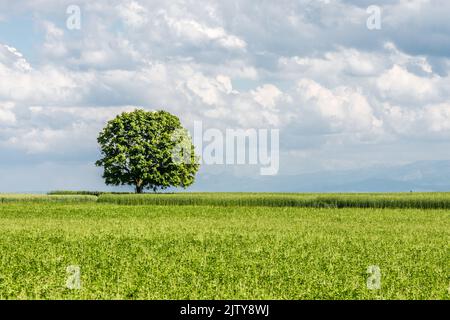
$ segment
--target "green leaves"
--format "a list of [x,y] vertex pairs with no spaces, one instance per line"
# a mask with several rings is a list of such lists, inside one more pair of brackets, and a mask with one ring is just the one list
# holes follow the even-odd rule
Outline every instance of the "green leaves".
[[[148,112],[140,109],[131,112],[125,112],[108,122],[105,128],[101,131],[97,140],[101,148],[102,157],[95,165],[104,167],[103,176],[107,185],[134,185],[137,193],[141,193],[145,188],[155,191],[173,186],[185,188],[193,183],[199,167],[198,160],[194,153],[194,147],[190,138],[187,141],[185,135],[182,140],[175,138],[181,131],[185,131],[177,117],[165,111]],[[176,156],[180,149],[181,149],[183,162]]]

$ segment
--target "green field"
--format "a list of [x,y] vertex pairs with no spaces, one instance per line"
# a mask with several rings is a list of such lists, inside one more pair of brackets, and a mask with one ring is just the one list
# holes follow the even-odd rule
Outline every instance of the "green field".
[[[36,196],[0,195],[0,265],[0,299],[449,299],[449,267],[450,211],[443,209],[345,208],[325,207],[305,207],[277,205],[269,208],[266,202],[255,203],[255,195],[246,195],[251,201],[242,201],[245,196],[228,194],[228,205],[219,205],[217,194],[190,194],[191,198],[213,197],[217,203],[208,205],[193,205],[183,202],[165,204],[129,205],[106,203],[127,195],[106,196],[101,203],[94,197],[65,196]],[[79,266],[81,273],[81,289],[68,289],[65,284],[69,276],[66,269],[70,265]],[[381,289],[368,290],[367,286],[368,266],[377,265],[381,271]],[[144,195],[148,198],[168,199],[171,195]],[[185,199],[190,195],[182,195],[177,199]],[[277,195],[290,198],[297,195]],[[375,195],[364,195],[374,200]],[[260,195],[265,199],[272,195]],[[442,199],[449,197],[440,193]],[[399,199],[409,195],[398,195]]]

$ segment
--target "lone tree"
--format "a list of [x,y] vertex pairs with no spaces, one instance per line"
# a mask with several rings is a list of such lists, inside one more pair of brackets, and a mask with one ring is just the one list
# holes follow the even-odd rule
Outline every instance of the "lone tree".
[[102,159],[97,161],[95,165],[104,167],[103,177],[107,185],[134,185],[136,193],[141,193],[146,189],[150,189],[155,192],[159,189],[165,189],[171,186],[185,188],[193,183],[199,167],[198,160],[194,152],[194,147],[187,130],[183,128],[179,118],[165,111],[149,112],[139,109],[132,112],[125,112],[108,122],[105,128],[100,133],[97,140],[101,148]]

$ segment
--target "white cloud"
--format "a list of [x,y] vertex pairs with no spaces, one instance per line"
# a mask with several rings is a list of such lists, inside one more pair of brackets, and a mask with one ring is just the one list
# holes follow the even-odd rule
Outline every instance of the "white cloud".
[[233,49],[245,49],[246,45],[245,41],[234,35],[227,33],[223,27],[210,27],[192,19],[174,18],[168,15],[166,11],[162,10],[159,13],[163,18],[166,23],[175,34],[181,39],[190,41],[194,43],[201,43],[205,41],[214,41],[224,48]]
[[273,109],[276,105],[276,101],[282,94],[282,92],[274,85],[270,84],[266,84],[253,90],[251,92],[255,101],[265,108],[269,109]]
[[218,75],[216,79],[209,78],[205,76],[201,73],[196,72],[190,68],[185,68],[183,73],[186,79],[185,83],[186,87],[189,91],[193,93],[200,98],[203,103],[209,106],[219,106],[223,105],[223,100],[221,96],[225,94],[230,94],[232,91],[231,83],[229,78],[221,75]]
[[446,102],[445,103],[431,104],[419,109],[415,108],[409,109],[393,105],[385,104],[384,107],[383,114],[388,126],[398,134],[409,139],[416,139],[425,137],[429,139],[442,139],[447,140],[450,133],[450,104]]
[[425,109],[425,120],[428,125],[429,130],[433,132],[443,132],[447,134],[450,132],[450,103],[443,103],[438,105],[431,105]]
[[0,101],[0,124],[3,125],[8,125],[15,124],[16,122],[16,118],[15,114],[12,110],[14,107],[14,103],[10,102],[2,103]]
[[44,29],[45,35],[45,41],[43,44],[42,48],[46,55],[50,56],[48,57],[59,58],[64,56],[68,53],[68,49],[66,47],[64,39],[64,30],[57,27],[54,23],[47,21],[42,21],[42,25]]
[[297,56],[289,57],[281,57],[278,61],[281,69],[288,71],[299,71],[305,73],[333,77],[345,75],[343,76],[372,76],[377,74],[383,67],[384,62],[382,58],[376,54],[363,52],[354,49],[346,48],[340,48],[336,51],[326,52],[322,57],[301,57]]
[[23,56],[16,48],[6,45],[0,44],[0,67],[5,68],[9,67],[10,68],[16,70],[20,72],[26,72],[32,70],[30,65]]
[[392,98],[400,100],[413,101],[415,100],[424,101],[435,98],[437,94],[437,78],[428,78],[420,77],[407,71],[407,70],[395,64],[391,69],[382,74],[377,81],[377,85],[384,98]]
[[365,96],[360,93],[356,90],[348,87],[338,87],[333,90],[328,89],[313,81],[308,79],[303,79],[298,82],[297,93],[302,100],[299,109],[306,109],[311,112],[317,113],[325,122],[331,130],[341,132],[359,132],[378,133],[383,124],[382,120],[377,118],[374,114],[373,109],[367,100]]
[[148,13],[146,8],[142,6],[136,1],[128,1],[120,4],[116,7],[119,15],[124,21],[128,25],[134,28],[141,27],[147,23],[147,17]]
[[26,132],[21,135],[10,137],[6,144],[14,148],[21,149],[25,151],[29,154],[41,153],[51,151],[52,144],[54,147],[56,143],[59,140],[62,146],[68,132],[60,130],[59,131],[46,128],[40,129],[34,128]]

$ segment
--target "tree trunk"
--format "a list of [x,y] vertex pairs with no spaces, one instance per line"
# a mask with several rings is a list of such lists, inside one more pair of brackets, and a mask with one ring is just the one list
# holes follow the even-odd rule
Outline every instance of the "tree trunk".
[[141,194],[143,191],[142,180],[137,180],[139,181],[136,181],[135,187],[135,191],[137,194]]

